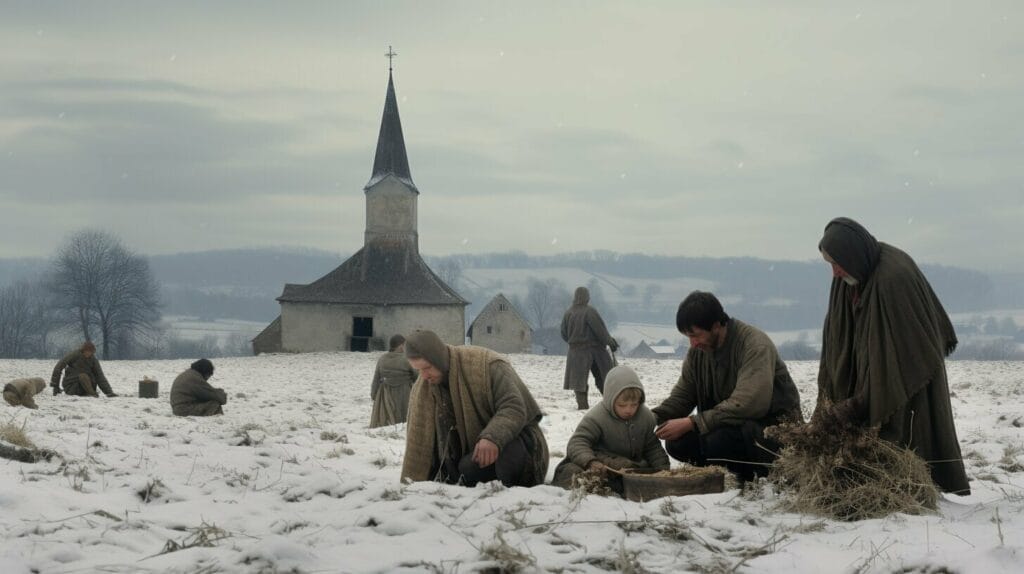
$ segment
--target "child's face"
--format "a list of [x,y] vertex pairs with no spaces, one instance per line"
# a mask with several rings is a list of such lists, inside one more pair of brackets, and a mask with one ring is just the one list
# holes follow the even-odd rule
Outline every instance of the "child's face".
[[613,405],[616,416],[623,420],[630,420],[636,413],[640,404],[640,400],[630,399],[624,399],[621,395],[615,399]]

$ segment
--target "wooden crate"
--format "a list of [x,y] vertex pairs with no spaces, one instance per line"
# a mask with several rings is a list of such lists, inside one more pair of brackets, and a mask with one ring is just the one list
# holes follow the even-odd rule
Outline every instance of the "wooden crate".
[[646,501],[665,496],[681,496],[695,494],[718,493],[724,491],[724,473],[718,470],[704,469],[694,469],[693,473],[681,473],[670,475],[663,474],[656,476],[660,472],[653,469],[625,469],[619,472],[622,477],[623,496],[627,499],[633,501]]
[[146,379],[138,382],[139,392],[139,398],[158,398],[159,394],[158,385],[158,381],[154,380]]

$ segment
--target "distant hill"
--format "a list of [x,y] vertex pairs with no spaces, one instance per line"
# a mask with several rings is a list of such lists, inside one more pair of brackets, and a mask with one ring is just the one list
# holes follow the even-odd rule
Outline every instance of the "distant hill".
[[[621,321],[671,325],[677,304],[691,289],[712,289],[726,304],[728,312],[772,331],[821,327],[831,274],[822,261],[776,261],[748,258],[703,258],[656,256],[598,251],[538,257],[517,252],[461,256],[425,257],[432,268],[448,280],[472,304],[467,310],[467,324],[498,291],[521,303],[527,295],[530,280],[553,280],[570,292],[578,285],[596,284],[603,304]],[[195,316],[205,319],[235,319],[270,322],[280,311],[276,299],[286,283],[309,283],[337,267],[347,256],[314,249],[257,248],[160,255],[149,257],[156,279],[161,282],[165,314]],[[1024,274],[988,275],[977,270],[924,264],[923,269],[951,314],[1024,306]],[[48,262],[40,258],[0,259],[0,285],[41,275]]]

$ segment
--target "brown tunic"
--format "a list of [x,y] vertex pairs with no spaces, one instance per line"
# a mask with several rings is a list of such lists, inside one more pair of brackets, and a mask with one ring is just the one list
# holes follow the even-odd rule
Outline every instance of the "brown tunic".
[[726,337],[721,348],[709,353],[691,347],[684,360],[680,377],[668,398],[652,410],[659,423],[670,419],[687,417],[695,407],[698,412],[692,416],[701,434],[710,432],[722,426],[741,426],[747,419],[758,422],[765,426],[770,426],[785,418],[802,421],[798,392],[785,364],[779,357],[776,347],[765,333],[736,319],[730,319],[726,325]]

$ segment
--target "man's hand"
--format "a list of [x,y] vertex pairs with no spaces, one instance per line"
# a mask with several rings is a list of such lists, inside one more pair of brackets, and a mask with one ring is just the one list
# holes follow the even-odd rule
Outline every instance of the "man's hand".
[[472,460],[477,463],[479,467],[484,468],[494,464],[499,454],[499,448],[495,443],[485,438],[481,438],[476,445],[474,449]]
[[686,417],[684,418],[671,419],[658,426],[655,430],[655,434],[659,439],[666,440],[675,440],[696,429],[693,419]]
[[612,353],[616,352],[618,350],[619,346],[618,342],[617,342],[613,337],[608,345]]
[[595,460],[590,462],[588,466],[588,470],[597,471],[603,471],[607,468],[603,463],[597,460]]

